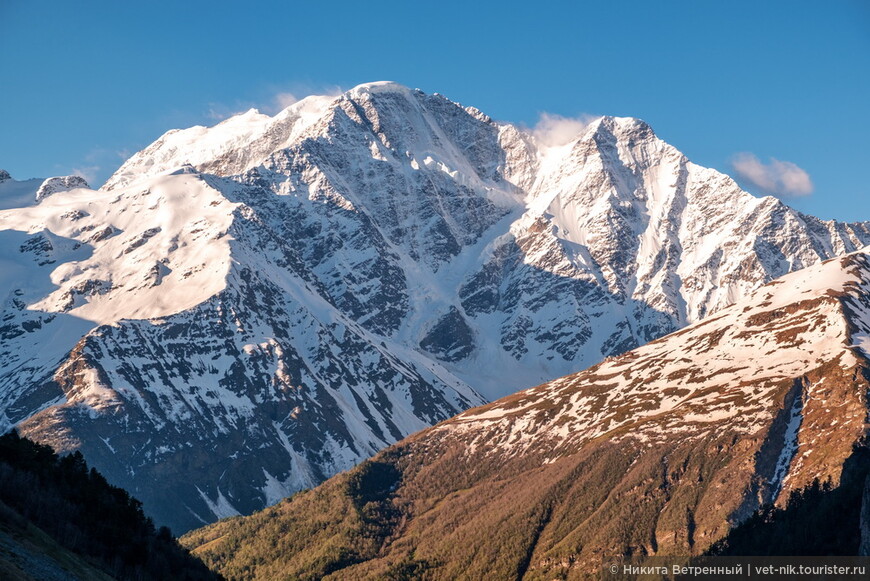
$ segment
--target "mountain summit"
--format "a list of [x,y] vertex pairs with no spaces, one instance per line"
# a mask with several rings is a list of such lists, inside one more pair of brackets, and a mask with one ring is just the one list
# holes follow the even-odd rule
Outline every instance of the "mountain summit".
[[158,521],[182,530],[232,514],[250,512],[349,467],[403,437],[475,405],[580,370],[716,313],[773,278],[870,244],[870,223],[845,224],[802,215],[773,198],[754,198],[726,176],[693,164],[640,120],[602,116],[563,144],[436,96],[390,83],[372,83],[333,97],[307,97],[271,118],[252,110],[211,127],[170,131],[126,162],[97,192],[73,183],[29,206],[0,211],[2,320],[0,327],[0,422],[63,451],[78,449],[113,482],[131,490]]

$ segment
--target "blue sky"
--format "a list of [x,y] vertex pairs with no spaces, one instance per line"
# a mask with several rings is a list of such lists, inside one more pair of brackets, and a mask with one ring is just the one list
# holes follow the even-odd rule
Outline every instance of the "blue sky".
[[534,125],[542,113],[571,117],[604,114],[640,117],[695,162],[728,172],[752,192],[774,191],[798,209],[826,218],[870,220],[870,3],[862,0],[810,1],[511,2],[452,0],[423,4],[404,1],[363,2],[219,1],[153,2],[1,0],[0,9],[0,165],[18,179],[81,172],[99,184],[129,155],[172,128],[215,123],[223,116],[254,106],[274,112],[277,96],[330,92],[375,80],[392,80],[477,107],[497,119]]

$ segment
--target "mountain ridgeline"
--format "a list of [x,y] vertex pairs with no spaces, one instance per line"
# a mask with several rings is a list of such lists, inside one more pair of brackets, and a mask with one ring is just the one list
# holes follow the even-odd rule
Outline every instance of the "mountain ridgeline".
[[13,428],[64,453],[78,450],[112,482],[131,491],[157,521],[180,531],[269,505],[302,488],[310,488],[407,436],[487,401],[581,370],[711,316],[775,278],[870,244],[870,224],[823,221],[798,213],[771,197],[755,198],[727,176],[695,165],[638,119],[601,117],[564,142],[490,118],[476,109],[391,83],[371,83],[334,97],[308,97],[272,117],[251,110],[214,126],[170,131],[129,159],[97,192],[72,179],[0,183],[0,339],[0,429]]
[[584,579],[598,575],[604,557],[723,554],[765,554],[765,544],[791,554],[856,554],[860,545],[870,546],[870,517],[860,526],[859,515],[870,515],[867,427],[870,364],[870,256],[858,252],[778,279],[703,321],[585,370],[476,408],[405,439],[357,467],[250,517],[231,518],[185,535],[181,542],[229,579],[249,579]]

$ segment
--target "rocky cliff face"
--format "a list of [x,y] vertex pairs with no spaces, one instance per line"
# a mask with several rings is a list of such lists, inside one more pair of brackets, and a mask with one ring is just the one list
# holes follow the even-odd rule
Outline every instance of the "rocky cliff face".
[[[764,504],[785,502],[791,491],[802,489],[817,479],[838,486],[845,462],[866,445],[870,364],[870,255],[857,253],[780,278],[703,321],[593,367],[466,412],[404,440],[351,471],[261,513],[208,527],[188,536],[185,543],[226,573],[244,569],[252,579],[288,575],[295,578],[376,579],[412,569],[431,579],[477,578],[582,579],[596,574],[605,556],[698,555]],[[276,528],[305,534],[270,537],[278,544],[269,558],[255,551]],[[324,518],[323,506],[347,507]]]
[[416,430],[491,399],[579,370],[715,313],[773,278],[870,243],[870,224],[825,222],[797,213],[771,197],[759,199],[741,191],[729,177],[694,165],[637,119],[597,119],[567,144],[546,144],[534,135],[447,100],[386,82],[362,85],[338,97],[306,98],[273,118],[251,111],[213,127],[171,131],[126,162],[99,192],[72,184],[33,205],[0,211],[0,243],[4,247],[0,360],[0,424],[20,427],[61,450],[80,449],[101,471],[136,494],[156,517],[180,530],[230,514],[253,510],[342,470]]

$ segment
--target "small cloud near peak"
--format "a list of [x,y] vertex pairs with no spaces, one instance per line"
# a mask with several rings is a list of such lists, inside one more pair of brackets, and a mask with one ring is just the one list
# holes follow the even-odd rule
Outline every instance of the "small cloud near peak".
[[766,164],[760,161],[753,153],[742,152],[735,155],[732,159],[731,164],[738,178],[754,186],[762,192],[778,197],[800,197],[809,195],[814,191],[814,186],[808,173],[794,163],[773,158]]
[[205,117],[213,121],[220,122],[229,118],[242,112],[219,103],[209,103],[207,111],[204,114]]
[[260,109],[269,114],[276,114],[293,105],[307,97],[314,96],[336,97],[344,93],[344,90],[337,86],[314,87],[298,84],[289,89],[275,93],[270,102],[262,105]]
[[581,115],[577,117],[566,117],[559,115],[542,112],[537,123],[531,130],[531,134],[542,147],[555,147],[567,144],[578,137],[586,128],[593,121],[599,117],[588,115]]
[[274,102],[276,107],[280,110],[282,110],[294,104],[300,100],[293,93],[287,92],[283,92],[278,94],[274,98]]
[[93,184],[97,182],[98,175],[101,169],[101,166],[84,166],[71,169],[71,175],[81,177],[90,184]]

